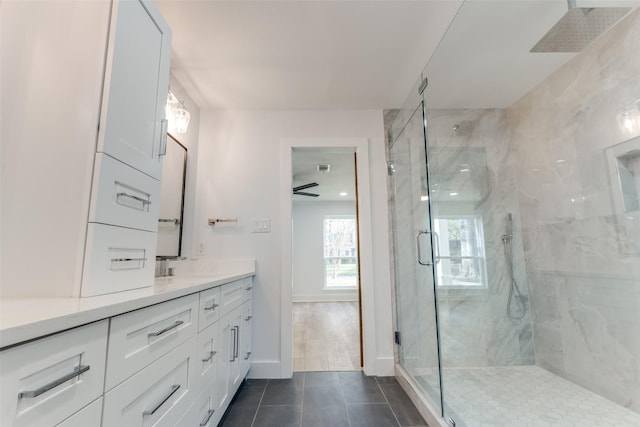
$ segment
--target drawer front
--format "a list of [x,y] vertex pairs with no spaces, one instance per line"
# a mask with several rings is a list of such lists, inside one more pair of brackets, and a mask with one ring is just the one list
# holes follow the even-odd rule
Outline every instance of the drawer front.
[[100,426],[102,417],[102,410],[103,398],[101,397],[66,420],[56,426],[57,427],[81,427]]
[[253,283],[253,278],[251,277],[246,277],[248,278],[242,279],[244,282],[244,292],[243,301],[247,301],[248,300],[252,297]]
[[242,279],[225,284],[221,286],[220,309],[220,317],[224,316],[240,306],[245,297],[246,282]]
[[200,292],[199,303],[199,331],[203,330],[219,319],[220,309],[220,287],[217,287]]
[[149,364],[167,353],[195,335],[197,330],[198,294],[192,294],[187,296],[114,317],[111,321],[107,362],[106,390],[109,390]]
[[157,232],[158,226],[158,216],[160,201],[160,181],[153,178],[103,153],[97,153],[96,158],[95,175],[93,183],[89,222],[94,222]]
[[0,392],[1,398],[0,425],[13,427],[54,425],[61,422],[100,396],[103,392],[108,321],[106,320],[47,337],[0,352]]
[[219,410],[216,409],[216,391],[214,387],[210,387],[209,389],[203,390],[192,405],[180,420],[176,426],[201,427],[212,427],[217,426],[222,416]]
[[215,323],[198,334],[198,350],[196,362],[197,363],[198,381],[197,389],[200,390],[212,386],[217,374],[217,366],[221,357],[218,338],[218,324]]
[[105,397],[102,427],[169,426],[175,426],[179,419],[191,404],[196,395],[193,388],[196,378],[195,364],[196,344],[196,338],[194,337],[134,375],[118,386],[106,393]]
[[81,296],[85,297],[105,294],[144,287],[152,286],[154,282],[156,243],[157,237],[156,233],[94,223],[89,223],[88,228],[85,254]]

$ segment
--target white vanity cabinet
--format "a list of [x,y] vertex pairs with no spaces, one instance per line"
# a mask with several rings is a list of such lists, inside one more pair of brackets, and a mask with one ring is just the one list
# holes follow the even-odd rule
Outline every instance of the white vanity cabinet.
[[[192,426],[216,426],[249,370],[251,353],[252,295],[245,290],[253,283],[250,277],[220,284],[197,285],[199,290],[147,305],[132,311],[111,313],[111,317],[3,349],[0,353],[0,425],[4,427],[53,427]],[[222,307],[223,294],[229,296],[225,315],[212,314]]]
[[107,340],[108,320],[102,321],[77,328],[18,346],[0,352],[0,394],[1,398],[0,425],[16,427],[57,425],[91,402],[99,398],[103,394]]
[[[151,0],[98,0],[94,1],[45,2],[16,1],[2,3],[2,39],[22,41],[2,44],[3,71],[2,88],[3,98],[11,99],[11,108],[2,109],[3,137],[3,160],[1,204],[3,222],[12,226],[3,228],[1,260],[3,297],[66,297],[91,296],[153,285],[162,154],[166,147],[166,125],[164,113],[168,90],[171,35],[170,29]],[[119,230],[118,239],[110,240],[113,230]],[[130,229],[133,236],[122,238]]]
[[167,131],[165,116],[165,108],[168,94],[171,39],[170,30],[153,3],[147,0],[119,0],[114,2],[112,12],[116,19],[112,20],[107,58],[107,69],[102,107],[101,125],[98,142],[98,151],[103,152],[156,179],[160,179],[162,170],[161,156],[166,153],[166,143]]

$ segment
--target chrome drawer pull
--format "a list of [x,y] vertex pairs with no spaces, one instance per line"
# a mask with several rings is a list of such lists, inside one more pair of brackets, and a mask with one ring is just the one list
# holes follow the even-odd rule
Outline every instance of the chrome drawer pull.
[[237,355],[235,350],[237,338],[237,331],[235,327],[235,326],[230,328],[230,332],[232,331],[234,335],[233,341],[232,358],[229,362],[234,362],[236,359]]
[[115,195],[118,197],[126,197],[137,201],[142,203],[144,205],[150,205],[152,202],[149,200],[144,199],[140,197],[128,193],[122,192],[120,192]]
[[248,360],[249,359],[251,354],[253,353],[251,352],[247,352],[246,357],[245,356],[244,360]]
[[159,331],[155,332],[148,333],[148,337],[156,337],[161,335],[171,330],[176,328],[184,323],[184,321],[179,320],[174,323],[174,324],[167,327]]
[[34,398],[64,383],[69,380],[79,376],[86,372],[90,369],[90,365],[81,366],[81,365],[74,368],[74,371],[37,389],[36,390],[24,391],[19,393],[18,396],[19,399],[24,398]]
[[143,412],[143,416],[147,416],[152,415],[168,400],[175,394],[180,387],[180,385],[173,385],[170,393],[152,410]]
[[202,359],[202,362],[208,362],[218,353],[215,351],[211,351],[208,357],[204,359]]
[[141,262],[146,262],[147,260],[147,258],[113,258],[112,257],[111,262],[130,262],[134,261]]
[[167,147],[167,140],[168,124],[168,120],[166,119],[162,119],[161,122],[161,137],[159,151],[158,155],[160,156],[164,156],[166,155]]
[[205,312],[206,311],[213,310],[219,306],[219,304],[217,304],[213,303],[212,305],[208,307],[204,307]]
[[245,319],[245,321],[247,321],[251,320],[253,316],[247,316]]
[[234,360],[238,358],[239,350],[239,341],[240,337],[239,336],[240,332],[239,330],[239,326],[234,326],[234,329],[236,329],[236,332],[235,337],[236,337],[235,341]]
[[209,410],[205,419],[200,423],[200,427],[206,426],[210,420],[213,415],[215,411],[216,410]]
[[245,290],[249,291],[253,289],[253,286],[248,286],[250,287],[245,288]]

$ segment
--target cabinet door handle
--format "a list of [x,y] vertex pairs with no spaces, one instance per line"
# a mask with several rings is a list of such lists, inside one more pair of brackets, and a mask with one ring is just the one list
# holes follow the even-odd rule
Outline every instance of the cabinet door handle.
[[253,353],[251,352],[247,352],[246,357],[245,356],[244,360],[248,360],[249,359],[251,354]]
[[215,351],[211,351],[210,353],[209,351],[209,356],[207,358],[203,359],[202,358],[202,362],[208,362],[218,353]]
[[116,198],[121,197],[126,197],[142,203],[144,205],[149,205],[153,203],[151,201],[131,194],[124,192],[119,192],[117,193],[116,194]]
[[152,410],[143,412],[143,416],[147,416],[152,415],[163,406],[164,402],[165,403],[177,392],[180,387],[180,385],[174,385],[173,384],[172,389],[168,395],[162,399],[162,401],[157,405]]
[[212,305],[208,307],[204,307],[204,310],[207,311],[213,310],[219,306],[219,304],[213,303]]
[[239,348],[239,326],[234,326],[237,332],[236,331],[235,337],[236,337],[235,341],[234,360],[237,358],[238,358]]
[[213,415],[215,411],[216,410],[209,410],[206,417],[205,418],[199,425],[202,427],[207,425]]
[[24,398],[34,398],[66,382],[71,379],[77,377],[86,372],[90,369],[90,365],[81,365],[74,368],[74,371],[59,378],[45,385],[34,390],[24,391],[19,393],[18,396],[19,399]]
[[185,322],[180,320],[178,321],[177,321],[173,324],[159,331],[155,332],[148,333],[148,337],[156,337],[161,335],[171,330],[176,328],[184,323]]
[[159,150],[159,156],[163,156],[166,155],[167,145],[168,120],[166,119],[162,119],[161,122],[161,144]]
[[247,316],[245,319],[245,321],[247,321],[251,320],[253,316]]
[[237,356],[236,355],[235,349],[236,345],[237,333],[235,326],[234,327],[230,327],[230,331],[233,331],[234,336],[233,341],[232,358],[230,361],[230,362],[234,362]]

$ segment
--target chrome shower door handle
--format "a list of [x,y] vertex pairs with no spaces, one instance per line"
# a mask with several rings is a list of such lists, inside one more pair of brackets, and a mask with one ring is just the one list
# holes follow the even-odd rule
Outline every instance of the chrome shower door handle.
[[429,235],[430,233],[429,231],[425,230],[419,230],[416,234],[417,259],[419,264],[425,266],[432,266],[433,264],[434,263],[428,261],[424,262],[422,259],[422,254],[420,242],[420,236],[423,235]]
[[435,248],[434,252],[435,262],[437,265],[440,261],[440,245],[439,236],[437,232],[433,231],[434,232],[430,232],[435,236]]

